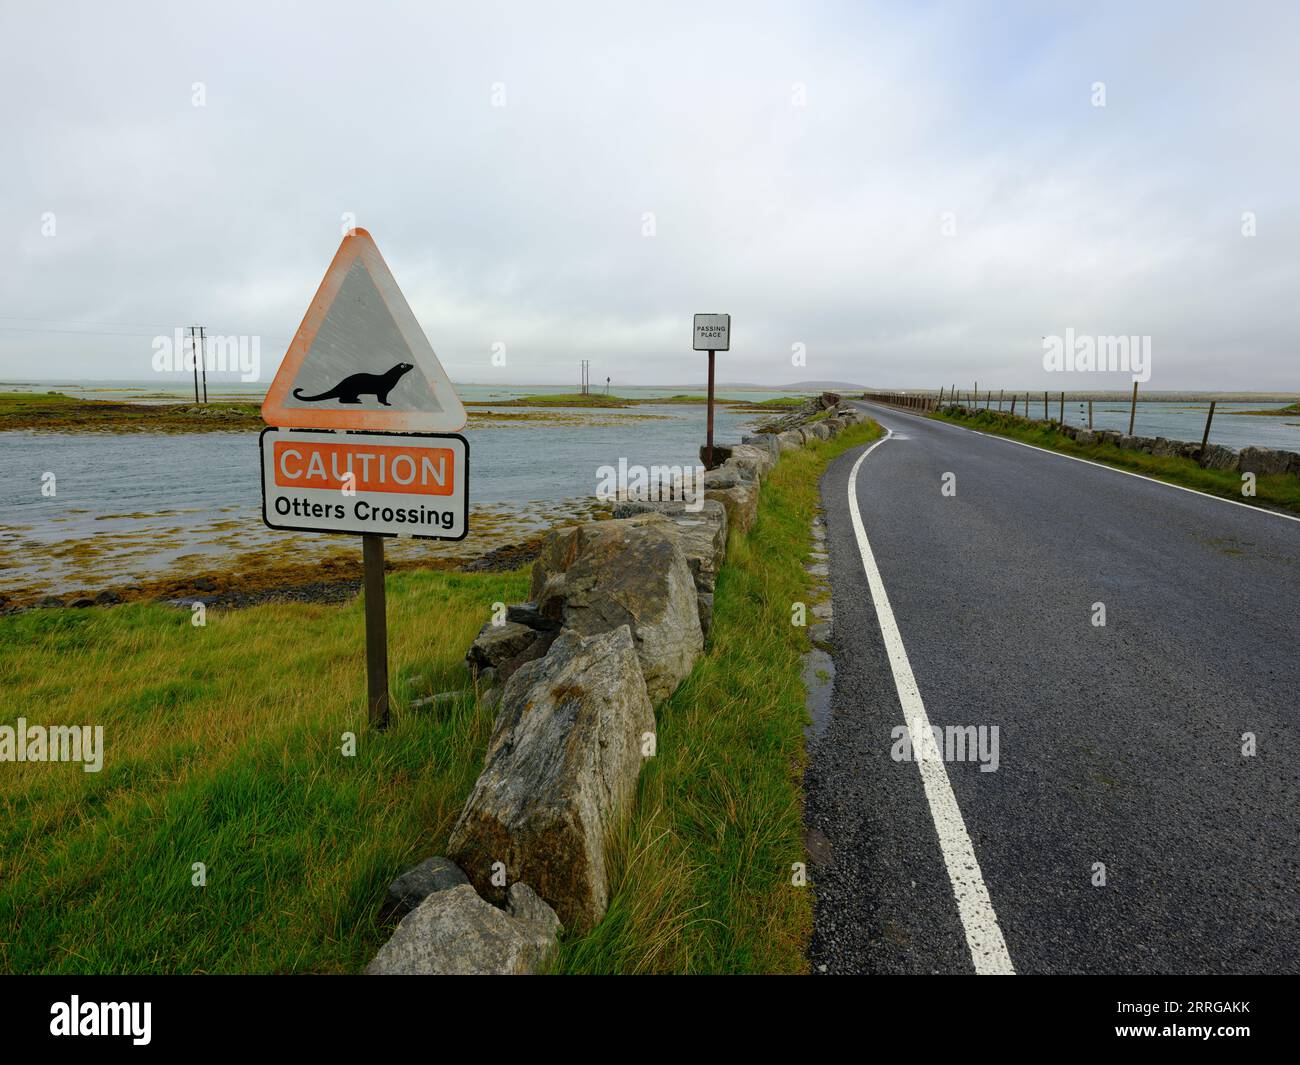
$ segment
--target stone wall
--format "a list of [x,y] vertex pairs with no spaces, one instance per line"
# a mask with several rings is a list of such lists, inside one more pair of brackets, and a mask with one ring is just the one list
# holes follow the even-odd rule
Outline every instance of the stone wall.
[[483,769],[450,835],[447,857],[433,857],[399,876],[390,888],[384,914],[402,918],[392,936],[365,970],[372,974],[536,972],[553,948],[560,930],[582,935],[603,918],[610,892],[604,859],[611,835],[630,812],[641,765],[656,749],[655,709],[684,680],[706,647],[715,584],[731,529],[749,530],[756,516],[760,486],[783,453],[834,435],[867,417],[829,394],[778,420],[781,429],[752,435],[724,450],[725,462],[705,475],[703,507],[692,510],[685,501],[617,503],[613,519],[552,530],[533,568],[530,602],[510,605],[501,624],[486,623],[466,656],[485,705],[497,710]]

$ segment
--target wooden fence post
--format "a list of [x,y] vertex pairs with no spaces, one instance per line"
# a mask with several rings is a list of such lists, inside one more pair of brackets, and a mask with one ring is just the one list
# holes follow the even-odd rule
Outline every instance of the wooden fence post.
[[1209,436],[1211,424],[1216,405],[1216,401],[1212,400],[1208,412],[1200,448],[1198,452],[1198,464],[1203,464]]
[[1131,437],[1134,431],[1135,421],[1136,405],[1138,392],[1138,382],[1134,380],[1133,387],[1130,418],[1128,434]]

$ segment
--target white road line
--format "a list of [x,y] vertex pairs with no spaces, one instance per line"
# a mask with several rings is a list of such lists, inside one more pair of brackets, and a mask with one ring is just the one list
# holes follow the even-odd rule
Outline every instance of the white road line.
[[[910,416],[921,418],[934,424],[944,425],[990,439],[998,440],[1030,448],[1052,456],[1085,463],[1112,472],[1139,478],[1155,484],[1184,491],[1215,501],[1245,508],[1253,512],[1299,522],[1300,516],[1292,515],[1216,495],[1123,469],[1104,463],[1041,447],[998,434],[983,432],[942,420],[914,414]],[[900,411],[896,413],[912,413]]]
[[933,747],[930,722],[861,519],[856,490],[857,473],[867,455],[893,435],[888,429],[886,435],[866,449],[854,464],[847,482],[850,514],[886,651],[922,778],[923,785],[976,973],[982,975],[1012,975],[1016,974],[941,756]]

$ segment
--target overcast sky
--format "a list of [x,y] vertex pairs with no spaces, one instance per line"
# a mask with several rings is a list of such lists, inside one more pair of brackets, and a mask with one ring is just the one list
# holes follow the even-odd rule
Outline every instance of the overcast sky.
[[[261,336],[264,380],[270,379],[339,242],[345,211],[372,233],[453,381],[577,384],[579,359],[619,385],[701,382],[704,357],[689,350],[693,311],[732,313],[732,352],[719,356],[722,381],[852,380],[879,386],[1126,387],[1130,377],[1044,372],[1042,337],[1066,332],[1152,337],[1151,388],[1300,390],[1300,135],[1300,3],[1103,3],[659,4],[310,3],[72,3],[0,0],[0,231],[0,378],[151,379],[152,337],[196,321],[213,333]],[[1243,212],[1254,212],[1256,236],[1243,236]],[[495,343],[505,344],[506,366],[491,364]]]

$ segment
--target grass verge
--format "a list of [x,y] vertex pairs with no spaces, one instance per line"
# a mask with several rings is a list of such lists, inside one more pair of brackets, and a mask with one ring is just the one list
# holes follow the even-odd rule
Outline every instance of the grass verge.
[[[364,627],[360,601],[344,607],[281,604],[208,614],[206,626],[194,627],[189,613],[152,605],[36,611],[0,618],[0,677],[4,677],[2,724],[103,724],[106,758],[99,774],[70,763],[0,763],[0,970],[8,972],[356,972],[390,933],[374,921],[387,884],[398,869],[444,849],[447,834],[480,768],[492,720],[470,694],[439,714],[400,713],[388,732],[377,735],[364,728]],[[411,696],[468,686],[462,655],[495,602],[526,598],[527,574],[398,573],[388,577],[392,677],[399,707]],[[356,757],[341,754],[344,732],[357,735]],[[192,886],[196,861],[206,864],[206,887]]]
[[1243,497],[1241,474],[1235,471],[1202,469],[1193,459],[1149,455],[1143,452],[1118,448],[1114,444],[1083,445],[1057,431],[1052,425],[990,411],[981,411],[974,414],[959,414],[943,411],[932,413],[930,417],[1139,473],[1160,480],[1248,504],[1261,504],[1300,514],[1300,479],[1288,474],[1265,475],[1257,478],[1255,497]]
[[[446,837],[482,765],[491,720],[471,693],[436,713],[399,713],[388,733],[373,734],[364,727],[363,620],[360,601],[343,607],[283,603],[208,614],[204,627],[193,626],[190,613],[154,605],[33,611],[0,618],[1,723],[103,725],[105,758],[99,774],[68,763],[0,763],[0,971],[15,973],[357,972],[392,931],[375,920],[387,885],[397,870],[445,849]],[[878,434],[873,424],[785,456],[763,490],[758,522],[748,535],[732,535],[717,591],[711,651],[658,713],[659,751],[641,776],[638,803],[612,850],[612,903],[605,921],[586,937],[564,943],[553,967],[560,972],[801,972],[811,924],[811,889],[791,887],[790,866],[803,859],[802,798],[804,703],[799,656],[807,647],[806,630],[791,626],[791,604],[809,598],[805,569],[820,472],[833,456]],[[526,598],[526,571],[493,574],[399,573],[388,575],[391,656],[396,706],[417,695],[468,687],[462,655],[494,603]],[[340,751],[348,731],[358,737],[354,758]],[[206,866],[206,886],[194,886],[195,862]]]
[[879,427],[872,422],[783,457],[762,491],[758,520],[748,534],[732,534],[717,586],[710,648],[684,684],[657,712],[658,750],[641,774],[637,805],[610,852],[611,902],[606,918],[587,936],[563,943],[552,969],[572,973],[804,973],[812,919],[812,889],[791,886],[791,863],[805,860],[802,812],[806,710],[800,657],[808,648],[807,629],[792,626],[792,603],[809,600],[811,579],[803,567],[809,556],[811,521],[819,505],[818,477],[832,457],[879,436]]

